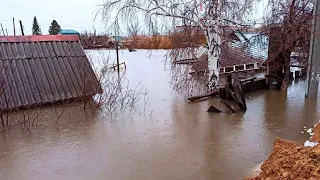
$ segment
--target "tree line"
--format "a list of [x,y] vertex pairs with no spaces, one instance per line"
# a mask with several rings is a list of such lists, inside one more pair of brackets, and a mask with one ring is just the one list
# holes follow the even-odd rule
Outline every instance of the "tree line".
[[[48,31],[50,35],[56,35],[61,31],[61,27],[60,26],[56,20],[53,20],[51,23],[50,27],[49,25],[49,29]],[[42,35],[42,32],[37,19],[36,16],[34,16],[32,28],[32,35]]]

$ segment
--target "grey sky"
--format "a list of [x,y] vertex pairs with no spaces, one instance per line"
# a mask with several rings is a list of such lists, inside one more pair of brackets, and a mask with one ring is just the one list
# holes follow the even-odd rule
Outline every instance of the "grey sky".
[[[20,27],[18,21],[22,20],[26,35],[31,33],[33,17],[36,16],[41,27],[43,34],[48,34],[48,29],[52,20],[54,19],[57,20],[60,25],[63,29],[73,29],[81,32],[85,30],[93,31],[93,21],[98,5],[103,3],[103,0],[56,0],[52,1],[46,0],[1,0],[0,23],[2,23],[5,29],[8,28],[8,33],[12,35],[13,33],[12,17],[15,17],[17,33],[20,34]],[[104,31],[104,26],[101,22],[99,17],[95,24],[95,28],[100,32]]]
[[[0,17],[0,23],[3,23],[4,29],[8,29],[9,35],[13,35],[12,17],[15,17],[17,34],[20,35],[21,31],[20,32],[19,20],[22,20],[25,32],[26,35],[31,34],[31,32],[33,17],[36,16],[40,25],[43,34],[48,34],[48,29],[52,20],[56,19],[63,29],[73,29],[82,32],[86,30],[93,32],[93,24],[98,32],[105,32],[106,30],[104,23],[101,23],[101,19],[99,16],[96,20],[96,22],[93,21],[99,5],[103,3],[103,0],[56,0],[52,1],[46,0],[2,0],[1,4]],[[257,19],[262,17],[265,4],[266,0],[263,0],[258,3],[256,3],[256,7],[253,13],[254,19]]]

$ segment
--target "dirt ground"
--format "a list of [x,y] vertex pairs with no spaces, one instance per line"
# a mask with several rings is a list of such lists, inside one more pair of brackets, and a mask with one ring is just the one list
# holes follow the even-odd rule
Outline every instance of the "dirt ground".
[[313,129],[313,133],[315,133],[310,139],[310,141],[315,142],[319,142],[320,144],[320,123],[316,124],[316,125]]
[[[320,145],[313,147],[307,147],[295,142],[279,138],[275,140],[273,151],[267,160],[262,164],[261,169],[261,173],[257,177],[251,178],[245,178],[245,180],[286,180],[290,179],[295,180],[299,180],[308,179],[313,180],[320,179]],[[319,138],[319,134],[313,137],[315,138]],[[317,129],[320,132],[320,124]]]

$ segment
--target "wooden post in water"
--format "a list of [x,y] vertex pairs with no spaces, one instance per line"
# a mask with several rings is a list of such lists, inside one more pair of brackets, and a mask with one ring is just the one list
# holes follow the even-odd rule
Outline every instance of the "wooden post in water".
[[14,36],[16,36],[16,31],[15,24],[15,20],[13,16],[13,24]]
[[119,46],[118,41],[117,39],[116,42],[116,50],[117,62],[117,66],[118,76],[120,74],[120,70],[119,59],[119,49],[118,44]]
[[3,35],[4,36],[5,36],[5,32],[3,27],[2,24],[3,23],[0,23]]
[[19,20],[21,32],[21,35],[24,36],[24,32],[22,22],[23,21]]

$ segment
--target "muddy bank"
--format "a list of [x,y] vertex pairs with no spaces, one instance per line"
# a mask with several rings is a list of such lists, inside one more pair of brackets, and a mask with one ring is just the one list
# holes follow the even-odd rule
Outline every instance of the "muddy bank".
[[290,179],[320,179],[320,146],[310,147],[305,147],[302,145],[293,141],[278,138],[275,141],[272,153],[266,161],[262,164],[261,169],[261,173],[257,177],[251,178],[247,178],[244,180],[259,180]]
[[318,142],[319,144],[320,140],[320,122],[318,123],[317,123],[313,129],[312,128],[313,134],[310,139],[311,142]]

